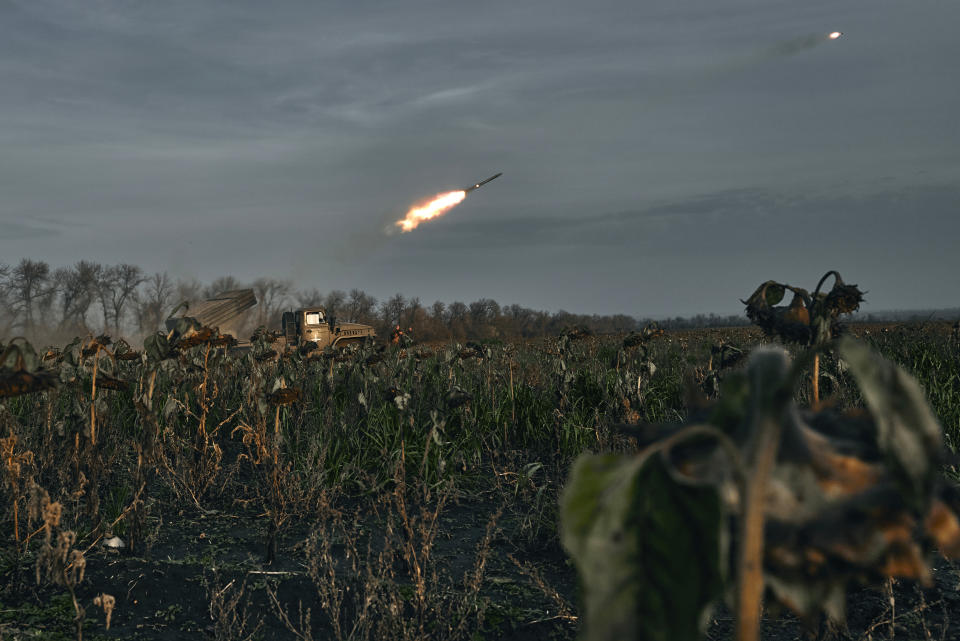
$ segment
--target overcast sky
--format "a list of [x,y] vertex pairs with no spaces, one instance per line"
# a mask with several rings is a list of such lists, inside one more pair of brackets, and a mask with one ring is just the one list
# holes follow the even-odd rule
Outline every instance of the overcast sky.
[[[272,276],[322,290],[361,288],[380,298],[399,292],[426,302],[488,298],[542,309],[652,316],[742,312],[739,302],[768,277],[811,288],[825,270],[836,269],[867,292],[867,309],[956,306],[960,300],[960,3],[953,0],[676,0],[424,2],[294,2],[166,0],[0,0],[0,263],[31,256],[61,267],[81,259],[134,263],[181,278]],[[468,186],[497,172],[504,176],[471,194],[447,215],[408,234],[382,233],[412,205],[441,192]],[[824,38],[833,29],[845,32],[836,42]]]

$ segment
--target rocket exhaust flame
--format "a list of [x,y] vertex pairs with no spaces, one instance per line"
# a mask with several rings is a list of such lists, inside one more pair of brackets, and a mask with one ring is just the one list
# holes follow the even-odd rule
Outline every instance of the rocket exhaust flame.
[[502,175],[502,173],[497,173],[489,178],[474,184],[462,190],[453,191],[439,194],[426,204],[410,209],[403,220],[397,221],[394,225],[401,228],[403,233],[409,232],[416,228],[422,222],[433,219],[442,215],[462,201],[468,193],[479,188]]
[[398,221],[394,224],[405,233],[413,230],[421,223],[439,217],[464,200],[467,191],[459,190],[440,194],[424,205],[411,208],[407,213],[404,219]]

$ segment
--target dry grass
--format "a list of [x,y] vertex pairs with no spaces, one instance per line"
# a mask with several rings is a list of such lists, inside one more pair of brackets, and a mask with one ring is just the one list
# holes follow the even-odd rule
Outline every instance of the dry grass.
[[[556,625],[555,634],[573,636],[578,618],[571,569],[564,564],[557,539],[557,497],[570,462],[583,451],[622,450],[633,446],[613,428],[620,423],[677,420],[687,414],[683,377],[696,367],[724,376],[710,361],[719,331],[645,337],[642,349],[617,337],[568,338],[504,345],[461,346],[362,353],[339,360],[322,355],[259,359],[260,352],[238,357],[204,342],[161,359],[124,359],[100,343],[78,341],[59,350],[37,369],[57,377],[58,387],[0,400],[1,527],[9,534],[0,545],[1,603],[38,607],[60,594],[70,598],[69,636],[81,636],[101,611],[114,634],[181,625],[200,633],[210,625],[216,638],[464,638],[523,632],[525,624]],[[944,424],[954,424],[960,402],[947,379],[957,373],[955,345],[904,335],[876,339],[923,376]],[[184,612],[173,624],[144,609],[143,590],[155,570],[164,571],[169,586],[193,589],[182,601]],[[110,533],[128,544],[121,554],[104,550],[101,542]],[[201,593],[179,573],[208,578]],[[927,594],[926,613],[950,604]],[[731,344],[753,336],[745,330],[725,338]],[[926,626],[937,639],[943,616]],[[109,583],[113,571],[124,576],[120,586]],[[115,596],[110,614],[106,614],[106,593]],[[917,606],[896,613],[897,623]],[[835,374],[835,364],[827,361],[823,371]],[[126,382],[107,389],[105,379]],[[213,533],[212,522],[227,524]]]

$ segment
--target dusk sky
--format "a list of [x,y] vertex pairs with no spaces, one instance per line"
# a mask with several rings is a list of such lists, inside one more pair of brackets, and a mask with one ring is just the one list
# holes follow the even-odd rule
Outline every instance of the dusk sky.
[[[830,268],[868,292],[864,311],[960,305],[960,3],[953,0],[664,0],[476,2],[309,2],[90,0],[0,0],[0,264],[30,257],[63,267],[82,259],[133,263],[180,278],[288,278],[301,288],[364,290],[382,299],[397,292],[429,302],[489,298],[539,309],[655,316],[743,312],[739,302],[768,278],[810,288]],[[466,187],[499,171],[504,176],[472,193],[449,213],[406,234],[383,233],[413,205],[445,191]]]

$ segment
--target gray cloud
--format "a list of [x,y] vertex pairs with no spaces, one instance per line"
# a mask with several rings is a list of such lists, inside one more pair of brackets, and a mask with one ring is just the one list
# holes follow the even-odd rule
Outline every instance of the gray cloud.
[[55,225],[33,222],[28,223],[0,219],[0,237],[10,241],[17,241],[27,239],[43,239],[59,235],[62,231]]

